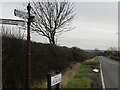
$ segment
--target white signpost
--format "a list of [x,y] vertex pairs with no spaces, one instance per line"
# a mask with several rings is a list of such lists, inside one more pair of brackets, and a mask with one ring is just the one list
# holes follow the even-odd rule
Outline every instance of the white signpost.
[[61,73],[59,74],[58,74],[54,76],[51,77],[51,86],[53,86],[61,82],[61,75],[62,77]]

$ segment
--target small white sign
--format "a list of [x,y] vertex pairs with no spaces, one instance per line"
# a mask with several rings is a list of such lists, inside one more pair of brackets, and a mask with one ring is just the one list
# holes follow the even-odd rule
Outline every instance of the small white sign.
[[61,82],[61,75],[62,77],[61,73],[59,74],[58,74],[54,76],[51,77],[51,86],[53,86]]

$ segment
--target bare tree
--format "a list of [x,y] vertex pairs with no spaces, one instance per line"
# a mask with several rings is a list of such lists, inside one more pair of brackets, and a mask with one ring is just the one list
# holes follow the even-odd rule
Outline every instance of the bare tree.
[[112,47],[108,48],[108,51],[112,51],[113,52],[118,50],[118,48],[116,47]]
[[58,1],[50,2],[51,1],[43,2],[35,2],[33,1],[32,9],[32,13],[36,14],[35,15],[39,20],[39,22],[35,23],[37,22],[33,22],[31,25],[32,30],[37,32],[40,35],[47,37],[49,41],[49,43],[54,44],[56,44],[55,39],[56,41],[56,35],[61,35],[63,32],[71,30],[72,28],[73,27],[69,26],[71,20],[73,20],[74,16],[75,16],[73,8],[73,3],[65,1],[63,2],[56,2]]

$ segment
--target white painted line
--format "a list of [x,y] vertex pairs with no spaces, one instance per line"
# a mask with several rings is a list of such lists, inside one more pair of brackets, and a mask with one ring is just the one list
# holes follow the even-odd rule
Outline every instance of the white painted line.
[[[100,64],[100,73],[102,85],[103,90],[105,90],[105,85],[103,75],[102,68],[99,58],[98,60]],[[97,58],[98,58],[98,57],[97,56]],[[103,57],[102,56],[102,58],[103,58]]]
[[100,62],[100,72],[101,76],[102,86],[103,90],[105,90],[105,85],[103,75],[101,64]]

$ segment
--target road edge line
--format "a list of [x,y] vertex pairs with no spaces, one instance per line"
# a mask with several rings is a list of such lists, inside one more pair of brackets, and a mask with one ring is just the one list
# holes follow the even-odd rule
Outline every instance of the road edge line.
[[105,90],[105,85],[103,75],[101,64],[100,62],[100,72],[101,76],[102,86],[103,90]]

